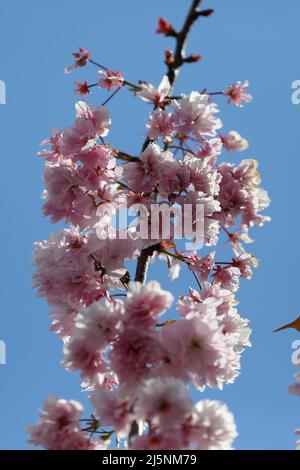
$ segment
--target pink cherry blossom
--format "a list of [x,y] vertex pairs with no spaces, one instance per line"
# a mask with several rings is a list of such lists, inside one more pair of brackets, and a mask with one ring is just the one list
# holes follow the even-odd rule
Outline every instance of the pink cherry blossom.
[[241,137],[239,133],[235,131],[231,131],[226,135],[222,135],[221,138],[224,147],[230,152],[239,152],[243,151],[247,149],[249,145],[247,140]]
[[160,379],[160,378],[149,379],[141,386],[137,397],[137,401],[135,407],[135,414],[143,421],[151,421],[151,425],[158,426],[164,432],[171,431],[185,421],[187,417],[191,413],[192,405],[188,396],[188,389],[173,378]]
[[164,76],[158,88],[154,87],[151,83],[142,83],[140,86],[141,90],[136,93],[136,95],[145,101],[153,104],[157,107],[163,106],[168,102],[167,97],[171,90],[170,83],[168,77]]
[[[180,196],[176,198],[176,202],[182,206],[184,215],[184,226],[192,227],[194,231],[196,226],[196,222],[199,221],[197,213],[197,208],[203,207],[204,220],[200,220],[203,227],[204,244],[211,247],[217,243],[219,232],[219,223],[215,214],[221,210],[219,203],[211,196],[206,197],[204,193],[197,191],[191,191],[185,196]],[[190,210],[185,212],[184,210],[185,204]]]
[[190,95],[186,96],[179,102],[175,101],[173,105],[177,118],[177,133],[185,136],[189,134],[193,134],[194,138],[200,141],[203,140],[204,136],[215,136],[217,131],[222,125],[221,120],[214,115],[219,112],[216,104],[209,101],[208,95],[193,91]]
[[94,140],[100,137],[104,137],[108,134],[111,122],[107,109],[103,106],[97,108],[88,105],[82,101],[78,101],[75,106],[77,115],[75,123],[70,127],[64,130],[61,142],[61,151],[66,156],[71,156],[80,153],[89,142],[90,140]]
[[249,82],[247,80],[242,83],[243,82],[239,81],[231,85],[230,87],[223,91],[223,94],[228,96],[228,102],[229,104],[234,103],[238,106],[241,107],[243,102],[247,103],[251,102],[253,98],[252,98],[251,94],[250,94],[246,92],[246,88],[249,86]]
[[42,157],[49,161],[54,163],[58,161],[60,161],[64,158],[62,154],[61,146],[61,142],[63,134],[63,132],[61,131],[54,131],[53,135],[48,138],[43,140],[40,145],[43,146],[48,145],[51,147],[49,148],[41,150],[43,151],[38,152],[38,156]]
[[234,175],[237,180],[242,184],[250,188],[254,188],[258,187],[261,181],[260,175],[258,171],[258,161],[251,159],[247,159],[241,161],[239,165],[234,169]]
[[80,235],[75,229],[71,230],[66,230],[52,234],[49,241],[40,242],[36,244],[36,250],[34,256],[34,264],[36,265],[37,271],[34,276],[34,280],[40,296],[46,296],[50,305],[55,304],[60,297],[63,303],[67,301],[74,304],[88,304],[93,300],[101,296],[102,288],[101,273],[95,270],[94,261],[90,256],[87,244],[88,238]]
[[101,350],[97,349],[92,345],[88,344],[87,338],[74,336],[70,340],[66,340],[64,347],[64,355],[62,361],[62,365],[69,371],[73,371],[80,370],[82,378],[102,382],[102,374],[108,370]]
[[243,160],[240,164],[236,166],[227,163],[223,163],[217,167],[222,176],[218,198],[221,205],[221,213],[216,215],[222,226],[235,226],[237,217],[242,214],[242,226],[246,227],[253,226],[258,226],[271,219],[259,213],[268,207],[270,201],[267,193],[259,186],[260,182],[260,176],[257,170],[257,162],[253,160]]
[[212,298],[218,300],[217,313],[219,315],[227,315],[231,308],[237,305],[238,303],[233,292],[227,289],[222,288],[219,284],[206,282],[202,282],[202,292],[196,295],[194,290],[193,293],[193,298],[199,301],[203,301],[203,300]]
[[270,199],[267,191],[261,188],[255,188],[255,190],[251,191],[249,200],[244,212],[242,215],[242,223],[251,227],[254,226],[262,226],[265,222],[269,222],[272,218],[259,213],[264,210],[268,207],[270,203]]
[[101,70],[98,72],[99,76],[98,84],[100,88],[103,88],[108,90],[108,91],[112,90],[115,86],[121,88],[123,85],[124,79],[122,75],[121,71],[112,72],[111,70]]
[[97,301],[95,301],[87,307],[81,308],[75,320],[76,332],[76,336],[82,338],[91,346],[99,350],[104,350],[108,345],[111,342],[115,339],[117,335],[122,313],[123,305],[121,302],[111,302],[105,297]]
[[231,450],[233,441],[237,436],[237,432],[234,418],[232,414],[225,405],[217,401],[211,400],[202,400],[195,405],[195,411],[193,416],[192,429],[190,439],[199,450]]
[[220,188],[219,184],[222,178],[221,174],[219,173],[217,169],[212,167],[209,162],[210,162],[210,158],[204,158],[200,159],[189,154],[187,154],[182,162],[189,172],[190,180],[191,184],[195,191],[200,191],[204,193],[209,196],[213,196],[219,193]]
[[74,93],[77,94],[81,95],[83,100],[85,100],[87,95],[91,93],[91,91],[87,81],[83,81],[85,82],[76,82],[75,84],[77,85],[77,89],[75,89]]
[[236,219],[241,212],[246,207],[249,197],[249,193],[245,187],[233,176],[234,166],[228,163],[222,163],[218,168],[222,175],[222,179],[220,185],[220,191],[218,198],[222,209],[219,215],[217,214],[222,226],[236,226]]
[[45,169],[44,179],[45,183],[45,190],[43,194],[43,198],[46,202],[43,206],[43,211],[45,216],[50,216],[53,223],[63,219],[71,222],[75,225],[87,225],[87,220],[91,220],[91,214],[96,211],[95,203],[93,199],[93,195],[88,195],[85,184],[90,182],[85,180],[75,164],[72,163],[68,164],[58,164],[52,165],[48,164]]
[[247,279],[251,279],[253,273],[251,268],[254,267],[254,268],[258,267],[259,263],[259,260],[253,255],[249,253],[242,253],[237,256],[237,257],[233,259],[232,264],[232,265],[240,270],[241,276]]
[[211,162],[209,163],[214,164],[217,157],[221,154],[222,148],[223,146],[222,141],[218,136],[217,138],[213,138],[209,140],[204,140],[198,145],[199,149],[197,153],[198,158],[199,157],[204,157],[202,158],[209,157]]
[[249,243],[253,243],[254,241],[249,235],[249,228],[247,225],[243,224],[239,229],[234,231],[233,233],[228,231],[226,232],[229,238],[228,243],[229,241],[232,245],[234,254],[237,256],[240,254],[245,253],[245,249],[242,243],[248,244]]
[[189,295],[181,296],[177,304],[178,309],[181,315],[185,316],[192,312],[201,313],[214,313],[219,316],[227,315],[231,308],[237,304],[237,302],[232,291],[222,289],[220,285],[204,281],[202,284],[202,288],[201,292],[197,292],[195,289],[189,288]]
[[152,281],[144,285],[138,282],[130,282],[128,286],[128,291],[127,298],[124,305],[125,309],[125,320],[130,325],[134,325],[134,323],[147,327],[147,325],[155,325],[158,316],[164,313],[171,305],[173,301],[173,297],[172,294],[166,291],[162,290],[158,282],[156,281]]
[[[110,150],[102,145],[94,145],[92,149],[84,151],[78,155],[78,162],[70,159],[65,159],[51,163],[46,163],[44,176],[45,188],[42,198],[46,201],[43,207],[44,214],[51,217],[52,223],[62,219],[68,221],[83,228],[91,226],[95,223],[96,211],[98,206],[102,201],[103,188],[106,184],[114,182],[116,178],[114,171],[115,169],[115,160],[112,156]],[[110,187],[115,187],[112,183]]]
[[216,319],[212,315],[204,316],[194,315],[189,318],[187,317],[163,328],[160,338],[164,363],[162,366],[161,373],[168,376],[173,376],[186,382],[192,380],[194,385],[201,390],[207,385],[211,387],[221,387],[224,380],[224,371],[229,365],[228,361],[229,351],[224,339],[222,332]]
[[207,255],[202,257],[201,257],[195,253],[190,255],[186,258],[186,262],[187,262],[190,270],[198,274],[199,276],[200,281],[206,281],[211,272],[212,268],[214,264],[215,252],[212,252]]
[[214,282],[219,283],[222,288],[230,290],[234,292],[238,291],[239,285],[239,279],[241,275],[239,268],[230,266],[222,267],[218,266],[217,269],[216,273],[214,275]]
[[80,163],[78,173],[82,179],[86,188],[91,191],[98,191],[102,189],[104,183],[113,183],[117,177],[114,172],[116,164],[116,160],[112,155],[111,149],[108,148],[102,145],[96,145],[91,149],[80,153],[79,157]]
[[223,333],[225,336],[225,340],[234,347],[237,352],[242,352],[245,346],[251,347],[250,337],[251,333],[251,330],[248,326],[250,320],[240,317],[236,308],[230,308],[220,319],[220,323],[223,329]]
[[131,410],[132,408],[132,404],[130,399],[127,395],[123,393],[122,389],[115,390],[95,389],[92,394],[91,401],[95,408],[96,416],[99,418],[102,425],[112,427],[116,430],[119,436],[125,438],[129,433],[131,424],[134,419],[134,415]]
[[147,126],[147,133],[150,139],[156,139],[160,137],[171,140],[171,138],[176,130],[175,126],[175,122],[176,118],[174,114],[160,108],[159,109],[154,110],[150,117],[149,123],[148,121]]
[[36,425],[28,428],[30,436],[29,443],[37,446],[41,446],[48,450],[87,450],[92,449],[96,446],[89,438],[89,434],[81,431],[79,420],[83,412],[83,408],[81,404],[74,400],[69,400],[59,399],[55,397],[49,397],[45,402],[44,407],[40,414],[39,421]]
[[[166,420],[167,428],[160,432],[155,428],[146,435],[135,437],[132,448],[137,449],[157,450],[195,449],[202,450],[232,450],[232,446],[233,442],[237,436],[237,431],[233,416],[226,406],[218,401],[210,400],[204,400],[199,402],[194,406],[190,407],[189,413],[185,413],[185,421],[183,422],[179,419],[177,423],[170,423]],[[165,410],[168,414],[172,409],[172,405]],[[168,423],[173,425],[173,427],[168,427]]]
[[190,288],[190,295],[184,295],[180,297],[177,303],[177,308],[181,316],[186,317],[191,317],[191,314],[194,314],[206,316],[208,318],[212,318],[218,314],[218,308],[221,304],[222,300],[212,295],[204,298],[195,290]]
[[128,181],[128,186],[135,191],[140,192],[152,191],[153,187],[159,183],[160,177],[159,171],[160,169],[160,163],[162,162],[163,158],[162,152],[159,146],[155,144],[149,144],[147,148],[141,153],[139,161],[126,163],[124,166],[123,173],[124,178]]
[[162,160],[160,163],[159,173],[160,177],[159,186],[160,193],[166,195],[175,191],[186,191],[190,184],[190,173],[188,167],[184,164],[182,160],[175,160],[173,155],[169,152],[164,152]]
[[137,327],[128,325],[120,335],[117,341],[113,343],[112,350],[110,354],[110,360],[112,368],[117,374],[120,383],[126,390],[131,391],[145,379],[149,377],[154,364],[159,360],[160,354],[160,346],[156,332],[152,331],[138,329]]
[[75,59],[75,62],[69,66],[64,69],[65,73],[69,73],[76,68],[80,67],[84,67],[87,63],[91,55],[91,52],[86,51],[84,48],[80,47],[79,50],[79,52],[72,53]]
[[125,274],[126,270],[124,263],[126,259],[131,259],[135,258],[139,255],[140,251],[134,240],[129,237],[123,239],[119,239],[117,231],[116,237],[108,237],[100,240],[95,233],[90,234],[88,238],[88,247],[96,267],[103,275],[121,278]]
[[46,297],[48,304],[54,308],[53,316],[59,332],[64,327],[67,317],[71,314],[73,324],[74,315],[80,308],[90,305],[93,301],[103,297],[109,287],[123,288],[119,278],[125,273],[124,258],[134,256],[135,249],[134,242],[130,239],[123,240],[113,239],[100,240],[95,236],[83,236],[75,229],[54,233],[48,241],[36,243],[36,248],[34,256],[34,262],[37,270],[34,276],[34,284],[38,289],[38,295]]
[[64,304],[62,300],[59,299],[56,306],[52,302],[52,310],[49,314],[49,316],[52,320],[52,324],[49,331],[60,334],[62,338],[71,336],[74,330],[75,324],[75,319],[77,315],[77,310],[69,304],[67,303]]

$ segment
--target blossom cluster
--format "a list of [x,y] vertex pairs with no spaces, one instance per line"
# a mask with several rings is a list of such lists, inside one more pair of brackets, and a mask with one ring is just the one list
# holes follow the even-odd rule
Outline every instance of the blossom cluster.
[[[270,204],[267,193],[261,188],[257,161],[247,158],[236,164],[222,161],[222,151],[237,152],[246,150],[249,143],[234,130],[225,135],[219,134],[222,125],[217,104],[206,90],[173,97],[169,80],[166,75],[158,87],[145,82],[133,87],[120,73],[101,68],[97,86],[108,91],[121,89],[129,83],[131,91],[138,97],[154,106],[146,126],[147,140],[138,157],[117,149],[106,140],[112,123],[107,106],[94,107],[83,101],[76,102],[76,119],[72,126],[56,132],[42,144],[46,147],[39,154],[45,161],[45,183],[43,212],[53,222],[64,221],[68,227],[51,235],[49,240],[35,243],[34,263],[36,268],[33,281],[39,296],[45,298],[51,310],[52,330],[59,333],[63,342],[62,365],[69,371],[80,371],[84,389],[88,391],[95,412],[81,427],[82,406],[78,403],[52,397],[47,399],[38,424],[30,428],[31,443],[49,449],[99,449],[107,445],[113,433],[133,449],[231,449],[237,433],[233,417],[226,406],[216,401],[206,400],[193,404],[188,395],[190,385],[202,392],[206,387],[222,389],[225,384],[233,383],[240,372],[240,358],[245,347],[250,346],[248,320],[238,315],[236,295],[241,278],[250,279],[258,261],[254,255],[246,252],[243,243],[252,241],[247,233],[251,227],[263,225],[269,218],[260,213]],[[112,225],[115,214],[136,202],[142,203],[149,208],[153,204],[204,206],[204,247],[216,246],[222,231],[233,245],[234,257],[229,262],[218,262],[214,251],[203,253],[181,250],[172,234],[166,240],[158,229],[158,238],[141,239],[137,237],[138,227],[127,227],[128,237],[120,236],[120,229]],[[198,289],[192,287],[177,300],[175,313],[173,295],[154,281],[144,284],[130,280],[129,260],[137,259],[143,250],[154,245],[157,257],[165,259],[172,278],[178,277],[180,265],[194,274]],[[249,82],[238,82],[219,93],[238,106],[252,99],[246,91]],[[76,61],[67,71],[86,65],[91,54],[82,49],[75,56]],[[160,22],[160,28],[170,35],[175,34],[170,25]],[[82,95],[87,96],[89,86],[81,84]],[[196,223],[196,210],[192,210],[192,223]],[[138,426],[138,432],[132,433],[133,426]]]
[[[98,390],[92,397],[96,412],[102,416],[101,425],[112,425],[117,429],[120,438],[128,433],[135,415],[140,423],[148,422],[147,427],[150,431],[146,434],[135,436],[130,447],[135,450],[152,450],[159,449],[164,450],[175,449],[226,450],[230,449],[237,434],[233,416],[226,406],[218,401],[212,400],[203,400],[195,404],[190,401],[186,388],[174,379],[148,379],[137,392],[137,397],[134,407],[135,414],[130,410],[127,395],[123,396],[120,389],[116,394],[106,390]],[[100,423],[96,418],[80,420],[83,410],[81,404],[74,400],[66,400],[55,397],[48,397],[40,414],[39,420],[36,425],[29,428],[31,436],[29,442],[38,446],[42,446],[48,450],[105,450],[109,444],[110,432],[99,432],[100,439],[91,438],[91,434],[95,433]],[[81,429],[81,421],[86,422],[86,427]]]
[[48,450],[95,450],[95,444],[90,441],[88,432],[82,431],[81,426],[80,419],[83,412],[83,408],[81,404],[74,400],[69,400],[59,399],[55,397],[48,397],[41,412],[39,421],[37,425],[33,426],[28,429],[31,435],[30,443],[43,447]]

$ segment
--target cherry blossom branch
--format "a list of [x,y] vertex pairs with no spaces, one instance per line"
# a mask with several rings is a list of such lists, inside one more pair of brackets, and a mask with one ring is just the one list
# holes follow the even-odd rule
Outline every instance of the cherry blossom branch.
[[190,148],[176,145],[170,145],[166,147],[168,148],[166,149],[172,149],[181,150],[188,153],[195,155],[197,154],[191,149]]
[[173,86],[177,77],[180,68],[185,60],[185,54],[184,56],[185,47],[190,31],[194,23],[198,18],[202,14],[198,8],[202,0],[193,0],[192,4],[185,21],[181,31],[176,34],[176,46],[174,56],[174,60],[168,66],[168,76],[171,86]]
[[[157,33],[175,38],[174,51],[166,51],[167,72],[158,88],[147,82],[139,82],[142,91],[132,88],[128,90],[154,106],[147,128],[144,155],[134,156],[120,150],[105,141],[111,126],[110,112],[104,106],[125,84],[120,70],[114,72],[93,61],[98,68],[98,84],[75,82],[83,99],[76,103],[76,120],[72,126],[55,132],[41,144],[46,147],[38,155],[46,160],[44,181],[47,195],[43,210],[53,223],[63,220],[71,225],[46,241],[35,243],[34,263],[36,267],[33,283],[49,305],[54,305],[52,330],[60,333],[64,343],[62,364],[68,371],[79,371],[87,392],[93,388],[90,397],[94,412],[89,419],[82,420],[83,406],[77,401],[48,396],[37,424],[29,429],[30,443],[50,450],[100,450],[108,447],[111,435],[114,447],[119,448],[121,435],[125,446],[134,449],[230,449],[237,434],[233,417],[224,404],[211,400],[202,400],[195,406],[188,395],[188,381],[199,391],[207,387],[222,389],[223,384],[233,381],[240,371],[240,357],[245,345],[250,347],[248,321],[240,317],[236,308],[235,294],[241,278],[251,279],[253,268],[258,266],[257,258],[244,250],[241,242],[252,242],[247,232],[251,225],[262,225],[269,218],[258,213],[269,205],[268,195],[261,187],[256,160],[246,159],[237,165],[216,161],[223,144],[227,151],[242,151],[249,145],[235,130],[226,135],[217,134],[223,123],[214,115],[220,110],[206,89],[182,95],[182,101],[172,105],[169,97],[182,64],[200,60],[198,55],[185,55],[184,48],[189,30],[198,16],[209,16],[213,10],[198,10],[201,0],[190,0],[190,9],[181,31],[177,32],[171,24],[159,17]],[[122,206],[117,203],[130,196],[130,203],[145,201],[145,210],[154,202],[158,207],[174,209],[192,204],[192,213],[184,215],[184,221],[199,235],[197,204],[205,205],[203,243],[209,247],[216,244],[222,227],[235,249],[231,262],[215,261],[215,251],[200,255],[196,246],[182,252],[170,236],[155,235],[146,241],[135,241],[128,224],[125,239],[118,227],[109,227],[109,221]],[[177,299],[178,319],[157,320],[171,307],[174,299],[171,293],[162,289],[157,281],[145,283],[150,260],[158,254],[165,259],[171,279],[176,279],[183,265],[198,284]],[[239,106],[252,100],[247,92],[248,82],[238,81],[222,92],[212,92],[228,96],[228,102]],[[172,222],[164,214],[155,222],[155,216],[138,209],[142,230],[156,226],[162,234],[160,221]],[[85,98],[96,85],[110,93],[102,106],[87,105]],[[88,64],[91,53],[80,47],[66,73]],[[126,260],[133,260],[142,242],[144,247],[137,263],[134,283],[126,269]],[[185,229],[179,238],[191,239]],[[125,164],[116,166],[114,157]],[[238,190],[243,196],[242,200],[235,197]],[[61,269],[57,271],[57,259],[61,260]],[[99,227],[94,225],[96,217],[100,219]],[[178,151],[183,158],[174,159]]]
[[135,280],[144,284],[146,281],[149,264],[153,255],[155,251],[160,251],[160,243],[159,243],[142,250],[140,257],[138,258],[135,277]]
[[[193,0],[192,4],[182,28],[180,32],[176,33],[175,37],[176,39],[176,45],[174,57],[174,61],[172,64],[168,64],[168,71],[167,75],[169,79],[172,88],[174,85],[180,68],[184,62],[184,51],[187,39],[191,29],[194,23],[201,13],[198,8],[202,0]],[[138,259],[135,277],[135,281],[145,283],[147,277],[147,273],[150,260],[155,251],[159,251],[159,244],[148,247],[141,251],[141,255]],[[146,148],[150,141],[148,137],[144,143],[143,150]]]
[[123,161],[139,161],[139,158],[135,156],[132,156],[125,152],[118,150],[116,154],[114,154],[114,157]]
[[197,284],[198,284],[199,289],[202,290],[202,287],[198,278],[196,274],[194,274],[196,273],[192,271],[192,273],[195,279]]

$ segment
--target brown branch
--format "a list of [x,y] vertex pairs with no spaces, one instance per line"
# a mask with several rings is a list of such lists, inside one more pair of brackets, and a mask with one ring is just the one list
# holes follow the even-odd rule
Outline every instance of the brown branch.
[[140,257],[138,258],[135,277],[135,280],[144,284],[146,281],[149,264],[152,257],[155,251],[159,251],[160,249],[160,245],[159,243],[142,250],[141,253]]
[[192,4],[187,16],[184,24],[180,32],[177,33],[176,38],[176,47],[174,55],[174,62],[168,66],[169,70],[167,74],[172,88],[174,84],[181,66],[184,62],[185,56],[185,46],[191,29],[194,23],[200,15],[198,8],[202,0],[193,0]]
[[[193,25],[196,20],[200,15],[198,8],[202,0],[193,0],[192,4],[182,28],[180,32],[176,33],[176,45],[173,63],[168,65],[168,71],[167,75],[169,79],[172,88],[173,88],[180,69],[185,59],[185,47],[188,36]],[[138,259],[135,277],[135,281],[145,283],[146,281],[147,274],[149,263],[154,252],[159,250],[159,244],[156,244],[141,251],[141,255]],[[144,142],[142,150],[146,148],[150,142],[149,137]]]

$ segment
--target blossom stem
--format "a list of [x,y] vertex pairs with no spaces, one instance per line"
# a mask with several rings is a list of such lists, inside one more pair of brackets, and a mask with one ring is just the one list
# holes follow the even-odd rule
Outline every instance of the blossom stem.
[[178,255],[172,253],[167,250],[163,249],[165,250],[161,250],[161,253],[165,254],[174,258],[178,260],[186,263],[186,260],[184,256],[180,255],[176,254]]
[[[224,95],[223,91],[213,92],[203,91],[205,92],[201,92],[201,94],[212,96],[215,95]],[[184,98],[184,96],[182,95],[176,95],[172,96],[167,96],[166,98],[170,100],[179,100]]]
[[134,156],[132,156],[124,152],[120,151],[118,151],[115,155],[114,153],[114,157],[123,161],[139,161],[139,158]]
[[92,59],[89,59],[89,62],[106,71],[108,71],[108,68],[100,64]]
[[133,193],[135,193],[133,190],[124,183],[120,181],[117,181],[117,184],[122,187]]
[[[123,80],[122,83],[131,87],[134,88],[135,91],[137,91],[141,90],[141,87],[127,80]],[[95,65],[101,69],[105,70],[103,71],[107,71],[110,70],[106,67],[91,59],[89,59],[89,62]],[[94,86],[93,84],[92,86]]]
[[167,147],[169,148],[173,148],[175,149],[184,151],[190,153],[194,155],[196,155],[196,154],[193,150],[182,146],[172,145]]
[[172,324],[176,323],[176,320],[174,319],[169,319],[167,320],[163,321],[165,322],[158,323],[154,326],[158,327],[162,327]]
[[116,88],[112,94],[102,103],[102,106],[104,106],[118,93],[121,89],[121,87],[117,87],[119,88]]
[[196,274],[194,274],[196,273],[192,271],[192,273],[200,289],[201,291],[202,289],[202,287]]
[[184,96],[180,95],[175,96],[177,95],[173,96],[167,96],[166,98],[170,100],[178,100],[184,98],[182,97]]

